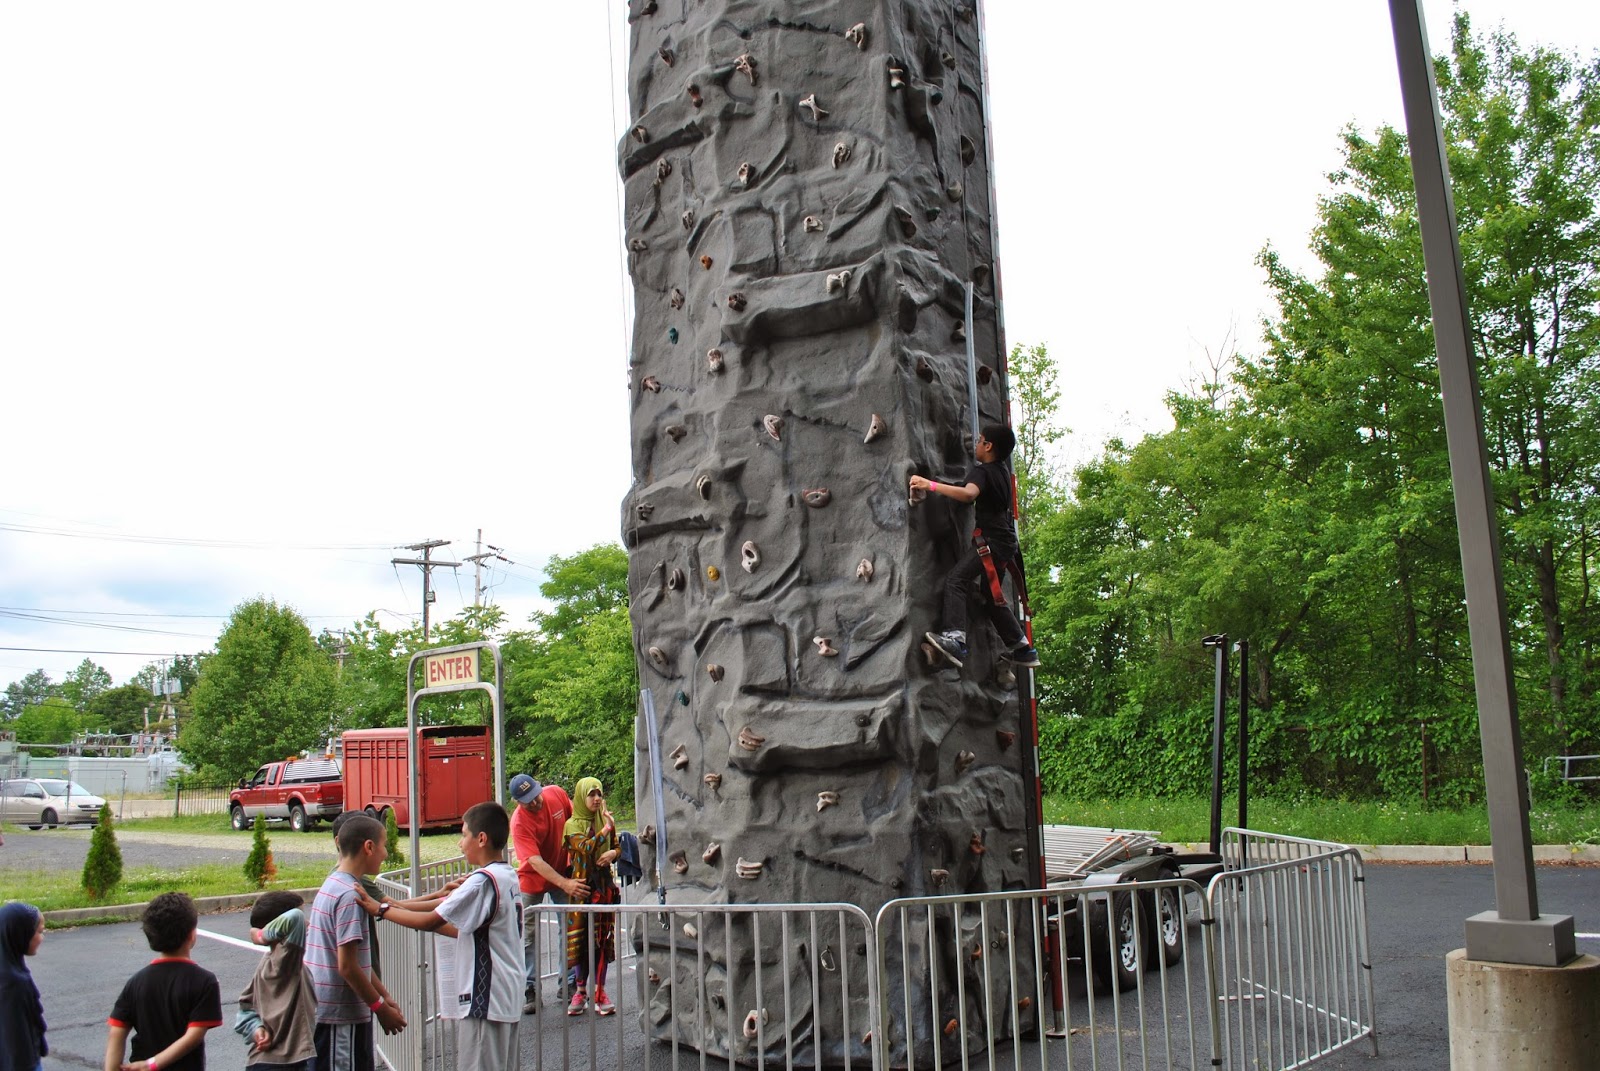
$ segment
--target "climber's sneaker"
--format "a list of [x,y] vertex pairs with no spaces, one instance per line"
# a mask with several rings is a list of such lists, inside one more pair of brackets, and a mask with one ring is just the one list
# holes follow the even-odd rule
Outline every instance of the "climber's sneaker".
[[929,644],[950,663],[958,668],[962,667],[968,655],[968,650],[965,633],[957,631],[925,632],[925,637]]
[[1024,642],[1011,650],[1008,657],[1014,665],[1027,668],[1039,668],[1042,664],[1037,651],[1032,645]]
[[594,1000],[594,1010],[600,1016],[608,1016],[616,1013],[616,1007],[610,1000],[603,987],[597,987]]

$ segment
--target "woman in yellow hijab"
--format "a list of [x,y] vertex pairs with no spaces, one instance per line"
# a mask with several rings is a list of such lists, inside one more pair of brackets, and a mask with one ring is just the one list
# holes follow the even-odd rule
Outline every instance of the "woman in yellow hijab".
[[[619,855],[615,821],[605,803],[601,781],[588,777],[578,780],[572,797],[573,815],[564,826],[564,839],[570,865],[570,877],[587,884],[590,904],[620,903],[620,894],[612,873],[612,864]],[[616,1012],[604,989],[608,965],[615,958],[614,913],[569,913],[567,929],[567,971],[577,979],[568,1015],[581,1015],[586,1011],[590,948],[595,956],[594,1010],[601,1016]]]

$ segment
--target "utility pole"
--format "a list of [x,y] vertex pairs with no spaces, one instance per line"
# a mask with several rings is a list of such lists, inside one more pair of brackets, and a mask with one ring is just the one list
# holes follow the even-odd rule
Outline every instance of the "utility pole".
[[334,656],[336,660],[339,675],[342,677],[343,666],[349,650],[347,638],[347,630],[343,629],[329,631],[330,636],[337,636],[337,640],[334,646]]
[[466,561],[472,561],[474,568],[474,608],[480,608],[482,603],[482,564],[485,560],[497,559],[509,565],[516,563],[504,556],[501,548],[489,545],[486,553],[483,548],[487,545],[482,542],[482,528],[477,530],[476,553],[465,558]]
[[430,635],[430,607],[435,597],[431,584],[431,570],[436,567],[458,568],[462,563],[453,561],[434,561],[431,557],[432,550],[450,544],[450,540],[428,540],[399,548],[421,553],[423,558],[391,559],[393,565],[406,564],[420,566],[423,576],[423,606],[422,613],[424,646],[428,643]]

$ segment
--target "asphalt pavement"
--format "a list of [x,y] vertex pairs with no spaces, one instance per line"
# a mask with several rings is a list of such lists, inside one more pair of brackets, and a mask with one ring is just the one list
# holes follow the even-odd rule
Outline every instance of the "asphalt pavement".
[[[1323,1067],[1430,1071],[1449,1067],[1444,955],[1463,944],[1463,921],[1470,915],[1493,907],[1492,870],[1477,865],[1375,864],[1368,867],[1366,884],[1378,1032],[1378,1057],[1365,1041],[1316,1065]],[[123,981],[152,957],[135,923],[50,931],[32,966],[43,995],[52,1053],[44,1062],[45,1071],[99,1069],[103,1058],[106,1015]],[[196,960],[219,976],[226,1020],[231,1024],[239,993],[253,971],[259,953],[228,941],[248,941],[246,912],[202,916],[203,936],[195,953]],[[1581,934],[1600,932],[1600,872],[1591,867],[1547,866],[1538,870],[1540,905],[1548,912],[1573,914]],[[238,1071],[244,1067],[245,1044],[225,1026],[208,1036],[208,1066],[215,1071]],[[1579,940],[1579,951],[1600,954],[1600,939],[1590,935]],[[644,1065],[637,1048],[630,1046],[623,1062],[631,1069]],[[527,1019],[524,1050],[531,1051],[534,1019]],[[560,1014],[543,1018],[551,1027],[567,1022]],[[589,1063],[573,1052],[575,1068]]]

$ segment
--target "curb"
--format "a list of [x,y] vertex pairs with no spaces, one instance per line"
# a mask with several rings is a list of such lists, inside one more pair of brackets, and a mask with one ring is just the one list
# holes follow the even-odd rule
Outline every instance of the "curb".
[[[47,926],[67,926],[90,921],[133,921],[138,919],[148,905],[147,901],[138,903],[50,911],[42,913]],[[200,915],[224,913],[250,906],[263,892],[276,890],[262,890],[261,892],[197,898],[194,903]],[[318,888],[293,890],[309,903],[317,895]]]
[[[1488,864],[1492,862],[1492,847],[1485,845],[1451,846],[1435,845],[1369,845],[1351,844],[1361,853],[1363,861],[1373,863],[1438,864]],[[1531,851],[1535,864],[1553,866],[1600,866],[1600,846],[1534,845]],[[1206,843],[1192,843],[1181,847],[1188,851],[1203,852],[1210,850]]]

